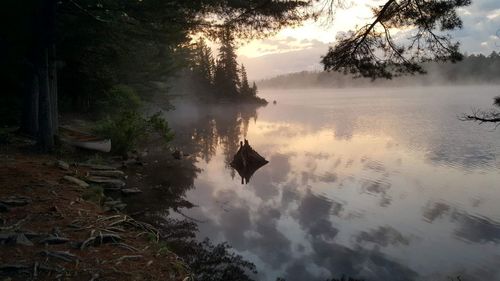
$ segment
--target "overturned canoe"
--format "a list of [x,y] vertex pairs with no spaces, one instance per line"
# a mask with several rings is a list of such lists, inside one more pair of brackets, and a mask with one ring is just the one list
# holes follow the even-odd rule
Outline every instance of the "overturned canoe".
[[247,140],[244,142],[246,143],[240,142],[240,148],[233,158],[233,160],[229,165],[234,168],[242,178],[242,183],[248,183],[253,174],[260,168],[268,163],[268,161],[254,150],[252,148],[249,144]]
[[67,143],[73,146],[91,150],[99,151],[104,152],[111,152],[111,139],[105,139],[94,136],[90,134],[75,130],[71,128],[67,127],[61,127],[59,128],[61,139],[62,141]]

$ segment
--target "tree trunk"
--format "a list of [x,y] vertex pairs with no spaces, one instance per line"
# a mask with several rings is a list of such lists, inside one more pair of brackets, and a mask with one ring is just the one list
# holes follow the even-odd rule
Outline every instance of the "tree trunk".
[[48,58],[49,60],[48,48],[41,49],[41,60],[38,66],[39,88],[39,126],[38,143],[43,151],[51,151],[54,147],[54,131],[52,117],[51,101],[49,77],[49,71]]
[[21,131],[31,136],[36,137],[38,133],[39,129],[39,124],[38,120],[39,112],[39,81],[37,73],[33,66],[34,65],[30,65],[26,77],[26,85],[24,91],[24,96],[23,117],[21,127]]
[[37,71],[39,82],[39,123],[38,144],[43,151],[51,151],[54,147],[55,125],[57,125],[57,99],[56,94],[57,84],[54,58],[55,50],[55,21],[57,4],[57,0],[44,0],[41,2],[39,18],[37,50]]
[[50,103],[52,125],[53,131],[55,135],[57,135],[59,126],[58,121],[58,91],[57,72],[56,53],[56,49],[54,44],[50,45],[49,64],[49,81],[50,99],[51,105]]

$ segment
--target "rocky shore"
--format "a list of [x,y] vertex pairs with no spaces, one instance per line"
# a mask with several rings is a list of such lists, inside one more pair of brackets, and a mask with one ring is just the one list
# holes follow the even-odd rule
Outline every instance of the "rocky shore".
[[55,156],[45,155],[24,151],[16,147],[5,147],[0,148],[0,280],[190,280],[189,268],[159,240],[159,231],[151,225],[134,219],[121,211],[126,205],[118,198],[106,197],[103,191],[107,189],[118,191],[124,195],[132,195],[142,191],[124,186],[126,174],[120,169],[122,164],[110,166],[76,162],[67,159],[63,161]]

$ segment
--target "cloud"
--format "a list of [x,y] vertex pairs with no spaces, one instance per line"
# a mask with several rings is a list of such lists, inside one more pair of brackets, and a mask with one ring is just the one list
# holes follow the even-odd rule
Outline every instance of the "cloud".
[[450,206],[446,204],[441,202],[437,202],[433,203],[429,202],[424,208],[423,214],[424,218],[424,220],[430,223],[431,223],[436,219],[441,217],[445,214],[449,212],[450,208]]
[[388,192],[391,187],[391,183],[390,183],[383,179],[378,179],[380,180],[364,180],[361,187],[366,192],[370,194],[376,195],[380,195],[381,198],[379,204],[382,207],[386,207],[391,204],[392,199],[388,194]]
[[329,242],[319,239],[313,239],[312,244],[315,254],[311,257],[317,265],[329,270],[332,276],[339,276],[346,275],[351,277],[374,281],[383,281],[387,280],[398,281],[408,281],[415,280],[419,274],[405,266],[391,260],[385,255],[375,250],[368,250],[361,248],[352,249],[338,244]]
[[333,226],[330,220],[330,215],[339,215],[343,209],[343,204],[337,202],[314,194],[309,189],[301,200],[298,208],[294,215],[303,229],[310,235],[314,237],[323,237],[327,239],[332,239],[338,234],[338,229]]
[[[270,38],[260,41],[261,52],[251,52],[248,50],[256,48],[254,45],[246,47],[246,51],[242,51],[243,54],[250,52],[252,56],[241,57],[241,61],[246,65],[250,79],[256,80],[293,72],[298,72],[306,70],[322,70],[320,63],[321,56],[326,54],[329,46],[330,45],[317,40],[313,37],[318,35],[314,32],[310,32],[311,38],[307,39],[302,38],[304,34],[297,34],[297,38],[293,37],[293,31],[287,38]],[[468,53],[479,53],[488,54],[495,50],[500,52],[500,39],[498,35],[500,28],[500,1],[496,0],[483,0],[479,1],[472,1],[472,5],[468,7],[459,9],[459,13],[464,23],[462,29],[452,32],[453,37],[461,43],[461,50]],[[335,32],[332,28],[332,39],[334,34],[337,34],[336,39],[340,35],[345,34],[345,31],[339,31]],[[318,30],[324,30],[319,25],[314,28]],[[255,57],[260,54],[264,56]]]
[[[321,70],[320,59],[322,55],[326,54],[329,45],[316,41],[310,44],[307,48],[294,50],[290,49],[285,53],[280,53],[268,54],[263,56],[252,58],[241,56],[239,61],[244,64],[247,69],[250,80],[258,80],[292,72],[295,72],[307,70]],[[284,43],[277,42],[278,46]]]
[[261,208],[258,213],[258,218],[253,226],[253,230],[257,235],[253,236],[248,239],[248,247],[252,252],[256,252],[263,261],[271,265],[274,269],[278,269],[282,264],[286,263],[291,255],[291,241],[277,229],[277,222],[281,215],[280,210],[269,208]]
[[464,212],[454,212],[452,216],[452,220],[458,223],[459,227],[454,232],[455,236],[462,239],[466,241],[477,243],[486,243],[491,242],[496,243],[500,242],[500,223],[486,218],[472,215],[468,214]]
[[393,228],[389,226],[381,226],[376,229],[373,229],[369,231],[363,231],[355,237],[356,241],[359,243],[370,242],[381,246],[386,247],[390,245],[395,246],[402,245],[406,245],[406,246],[410,244],[410,238],[403,236],[400,232]]

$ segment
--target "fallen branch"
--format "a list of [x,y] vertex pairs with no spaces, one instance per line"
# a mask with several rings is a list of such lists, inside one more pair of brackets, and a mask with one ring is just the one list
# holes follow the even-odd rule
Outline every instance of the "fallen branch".
[[18,230],[22,225],[23,224],[27,222],[30,218],[30,216],[29,215],[24,218],[20,220],[16,223],[10,226],[2,227],[0,227],[0,231]]
[[51,251],[45,250],[39,253],[48,257],[51,257],[63,260],[69,262],[80,260],[76,255],[69,253],[71,252],[55,251]]

